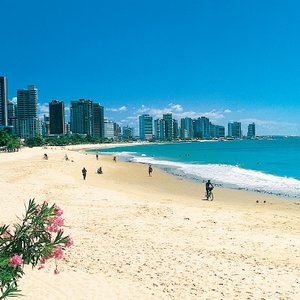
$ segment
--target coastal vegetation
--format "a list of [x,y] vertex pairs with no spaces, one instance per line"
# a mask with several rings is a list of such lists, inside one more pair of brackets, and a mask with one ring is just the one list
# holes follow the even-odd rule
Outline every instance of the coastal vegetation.
[[12,152],[17,151],[20,149],[21,145],[21,140],[17,136],[10,134],[5,130],[0,130],[0,147],[1,151],[5,151]]
[[25,145],[29,147],[48,146],[64,146],[68,145],[85,144],[109,143],[111,141],[108,139],[104,139],[104,140],[90,136],[83,136],[78,134],[74,134],[74,135],[55,136],[47,137],[37,136],[33,138],[26,139],[24,143],[25,143]]
[[46,201],[41,205],[37,204],[32,198],[26,208],[26,213],[20,224],[15,224],[12,226],[4,225],[0,227],[0,300],[21,295],[16,282],[24,275],[24,265],[36,266],[40,269],[44,268],[46,262],[50,259],[55,259],[55,267],[54,274],[59,274],[57,260],[64,258],[64,249],[73,245],[73,241],[71,236],[64,236],[62,228],[64,224],[63,214],[63,210],[54,203],[51,207]]

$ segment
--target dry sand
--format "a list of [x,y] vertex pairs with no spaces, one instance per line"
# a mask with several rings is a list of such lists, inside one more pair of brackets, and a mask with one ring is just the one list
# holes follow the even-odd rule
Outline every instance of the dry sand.
[[[60,205],[64,210],[66,232],[73,235],[76,245],[68,251],[66,259],[59,264],[61,274],[53,276],[54,264],[49,263],[45,270],[32,270],[28,267],[20,285],[25,299],[37,300],[48,299],[109,299],[300,299],[300,199],[283,199],[261,194],[218,188],[214,190],[215,202],[203,201],[204,185],[191,182],[166,174],[154,167],[153,177],[149,177],[145,165],[120,162],[114,163],[110,156],[100,156],[98,162],[93,155],[87,155],[83,152],[73,151],[76,147],[37,149],[26,148],[17,153],[0,153],[0,188],[0,224],[13,224],[24,211],[24,205],[31,197],[40,202],[46,200]],[[88,170],[86,182],[82,179],[81,170],[84,166]],[[96,170],[101,165],[105,174],[97,175]],[[44,152],[48,153],[49,161],[41,159]],[[71,161],[63,161],[66,153]]]

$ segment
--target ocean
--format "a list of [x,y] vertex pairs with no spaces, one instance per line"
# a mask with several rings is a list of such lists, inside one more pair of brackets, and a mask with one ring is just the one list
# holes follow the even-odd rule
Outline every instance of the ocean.
[[257,140],[208,141],[164,144],[144,144],[126,147],[122,147],[102,149],[94,149],[93,152],[110,153],[115,153],[122,159],[129,161],[154,165],[172,174],[203,182],[209,179],[217,185],[231,188],[248,190],[278,195],[286,197],[300,197],[300,138],[292,137],[286,138],[277,138]]

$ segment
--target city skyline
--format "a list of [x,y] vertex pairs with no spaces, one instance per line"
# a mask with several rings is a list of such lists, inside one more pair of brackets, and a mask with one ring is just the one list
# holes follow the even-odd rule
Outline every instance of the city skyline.
[[[3,17],[0,21],[4,43],[0,50],[2,61],[0,74],[8,78],[8,98],[12,100],[16,95],[16,91],[34,83],[39,89],[39,116],[48,111],[48,103],[55,99],[64,101],[67,113],[72,100],[83,98],[98,102],[105,107],[105,116],[124,126],[128,125],[138,129],[138,117],[143,113],[151,114],[154,118],[170,112],[176,118],[207,116],[215,123],[226,127],[228,122],[236,121],[244,123],[243,132],[247,132],[247,124],[254,122],[257,126],[257,135],[300,135],[299,115],[300,111],[299,101],[300,89],[298,72],[300,63],[298,56],[300,45],[297,35],[300,28],[297,12],[300,8],[300,4],[293,0],[286,3],[275,3],[271,1],[252,1],[248,3],[237,1],[175,1],[171,3],[164,1],[132,1],[128,2],[116,1],[109,3],[101,1],[90,1],[88,5],[81,1],[73,1],[71,5],[54,0],[49,4],[34,0],[26,1],[2,1]],[[25,23],[23,17],[25,11],[28,17]],[[21,41],[26,45],[19,48]]]
[[[143,140],[153,140],[170,141],[180,139],[184,140],[225,138],[225,127],[214,123],[208,118],[204,116],[196,117],[187,116],[179,119],[174,118],[172,113],[163,113],[162,118],[159,116],[154,121],[152,116],[144,113],[139,116],[139,129],[138,134],[134,134],[135,128],[128,125],[124,126],[121,134],[121,125],[109,120],[104,116],[104,107],[98,103],[94,102],[89,99],[82,99],[71,101],[69,122],[65,120],[65,106],[63,101],[53,100],[48,103],[49,111],[49,115],[43,115],[42,118],[38,118],[38,90],[36,86],[30,85],[25,89],[21,90],[17,90],[17,103],[7,102],[7,81],[6,77],[0,76],[1,105],[4,106],[0,113],[8,119],[9,127],[4,123],[0,126],[23,138],[31,138],[39,135],[46,136],[56,135],[54,136],[78,134],[96,138],[103,141],[105,138],[120,139],[130,139],[137,137]],[[247,135],[243,134],[241,126],[241,122],[228,123],[228,127],[227,138],[256,138],[255,123],[248,124]]]
[[[144,105],[135,112],[135,116],[130,117],[122,121],[117,121],[104,115],[104,110],[108,111],[119,112],[127,111],[127,107],[125,106],[118,108],[110,108],[106,109],[102,106],[102,113],[106,120],[110,120],[114,123],[118,123],[122,127],[128,127],[132,128],[136,132],[140,132],[140,117],[143,115],[149,115],[153,120],[158,119],[165,115],[171,114],[174,120],[178,122],[185,118],[189,118],[195,120],[201,118],[207,118],[211,122],[215,123],[221,120],[224,114],[231,113],[231,110],[218,111],[214,110],[210,112],[206,113],[197,113],[193,111],[183,111],[182,105],[170,103],[166,108],[162,109],[155,109],[144,106]],[[45,103],[41,104],[37,102],[37,115],[41,121],[46,115],[49,119],[51,113],[49,109],[51,102],[62,102],[64,106],[64,118],[66,115],[66,122],[71,122],[71,112],[72,102],[77,102],[85,99],[73,100],[69,103],[70,104],[65,106],[65,102],[57,99],[52,99],[49,103]],[[253,119],[244,119],[239,121],[241,124],[241,132],[240,137],[247,136],[246,131],[247,133],[249,129],[249,125],[258,121],[259,124],[259,120]],[[237,121],[233,120],[229,120],[227,123],[214,124],[215,126],[228,127],[230,123],[236,123]],[[17,101],[17,97],[15,97],[12,100],[8,99],[8,104],[16,105]],[[272,135],[285,135],[283,134],[277,133]],[[230,136],[228,129],[226,136]],[[87,99],[87,101],[92,101],[94,100]],[[127,120],[135,120],[132,122]],[[99,106],[99,103],[96,104]]]

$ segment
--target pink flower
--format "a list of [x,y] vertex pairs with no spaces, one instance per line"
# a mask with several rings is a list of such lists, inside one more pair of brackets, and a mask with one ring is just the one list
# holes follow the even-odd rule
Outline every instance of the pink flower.
[[10,258],[9,262],[9,266],[15,268],[23,263],[23,261],[22,256],[16,254]]
[[59,227],[64,225],[64,220],[63,218],[59,216],[57,216],[53,217],[50,221],[50,225],[48,227],[47,225],[46,231],[51,232],[57,232],[61,229]]
[[42,257],[39,262],[42,264],[46,264],[45,263],[47,259],[46,257]]
[[1,237],[4,238],[10,238],[11,236],[11,229],[8,228],[2,235]]
[[55,204],[54,206],[55,208],[54,212],[55,210],[55,215],[58,217],[62,215],[63,214],[63,210],[57,205]]
[[40,205],[37,205],[36,207],[36,211],[38,214],[41,210],[41,209]]
[[54,271],[54,274],[57,275],[61,272],[56,268]]
[[58,216],[59,217],[54,217],[53,221],[52,222],[54,225],[59,226],[63,226],[64,224],[64,219],[62,217]]
[[74,241],[72,237],[70,235],[67,237],[67,241],[65,245],[66,247],[70,247],[74,245]]
[[52,254],[55,259],[62,259],[64,255],[64,253],[62,247],[63,246],[57,246],[56,250],[55,248],[54,251],[53,250]]

